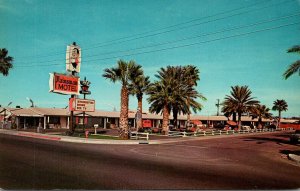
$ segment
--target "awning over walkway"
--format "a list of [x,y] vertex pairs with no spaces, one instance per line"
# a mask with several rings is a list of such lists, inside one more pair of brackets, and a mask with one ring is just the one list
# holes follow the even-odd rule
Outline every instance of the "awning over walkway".
[[191,122],[196,125],[202,125],[202,122],[199,120],[192,120]]
[[236,122],[232,121],[228,121],[226,122],[228,125],[235,126],[238,124]]

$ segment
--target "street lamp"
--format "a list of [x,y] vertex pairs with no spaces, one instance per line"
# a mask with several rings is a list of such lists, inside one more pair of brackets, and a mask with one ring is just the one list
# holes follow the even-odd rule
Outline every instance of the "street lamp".
[[31,106],[29,107],[34,107],[34,103],[33,100],[28,97],[26,97],[27,100],[31,102]]

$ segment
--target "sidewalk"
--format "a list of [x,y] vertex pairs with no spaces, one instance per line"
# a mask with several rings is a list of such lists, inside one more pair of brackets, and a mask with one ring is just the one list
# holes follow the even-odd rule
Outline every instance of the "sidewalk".
[[[56,133],[52,132],[37,133],[33,131],[20,131],[8,129],[0,129],[0,133],[4,134],[8,134],[18,136],[22,136],[43,139],[57,141],[69,142],[78,143],[103,144],[157,144],[161,144],[178,142],[182,142],[194,140],[199,140],[224,138],[232,136],[245,136],[250,135],[251,134],[241,134],[225,135],[209,136],[200,136],[194,137],[196,136],[180,137],[173,137],[161,135],[149,135],[149,140],[120,140],[104,139],[100,139],[84,138],[67,136],[61,135],[57,135]],[[108,131],[105,135],[113,136],[117,136],[117,131],[118,130],[114,129],[112,131]],[[252,134],[251,135],[256,135],[266,133],[270,133],[268,132],[261,132],[257,133],[250,133]],[[90,131],[91,133],[94,131]],[[62,130],[61,133],[63,132]]]
[[120,140],[102,139],[98,139],[84,138],[74,137],[59,135],[53,135],[52,133],[46,134],[48,133],[40,133],[32,132],[20,131],[12,130],[0,129],[0,133],[3,134],[13,135],[18,136],[29,137],[41,139],[56,141],[68,142],[77,143],[99,144],[129,144],[127,145],[136,144],[161,144],[166,143],[177,142],[179,138],[175,139],[177,140],[165,138],[153,140]]

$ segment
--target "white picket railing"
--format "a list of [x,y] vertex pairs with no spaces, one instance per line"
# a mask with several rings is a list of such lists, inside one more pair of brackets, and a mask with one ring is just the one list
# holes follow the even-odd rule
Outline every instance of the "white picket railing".
[[186,135],[184,133],[186,132],[174,131],[169,131],[168,134],[168,136],[175,137],[183,137]]
[[149,140],[149,133],[144,133],[135,131],[131,131],[133,132],[130,132],[130,139],[136,139],[134,140],[143,139]]
[[241,134],[245,134],[254,133],[259,132],[257,133],[264,132],[272,132],[280,130],[280,131],[285,130],[293,130],[291,129],[272,129],[268,129],[264,128],[266,129],[256,129],[238,130],[208,130],[206,131],[204,130],[192,132],[185,132],[173,131],[169,131],[168,136],[177,137],[197,136],[207,136],[224,135]]
[[[256,133],[267,132],[271,132],[287,130],[294,130],[291,128],[272,129],[268,129],[264,128],[266,129],[257,129],[237,130],[202,130],[193,132],[189,132],[171,131],[168,132],[168,136],[173,137],[179,137],[198,136],[211,136],[224,135],[243,134]],[[149,133],[144,133],[135,131],[131,131],[133,132],[130,132],[130,139],[136,139],[134,140],[143,139],[149,140]]]

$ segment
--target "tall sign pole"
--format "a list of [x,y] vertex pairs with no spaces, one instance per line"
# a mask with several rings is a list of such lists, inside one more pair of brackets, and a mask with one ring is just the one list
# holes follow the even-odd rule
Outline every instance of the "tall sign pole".
[[76,95],[79,95],[79,84],[80,78],[78,74],[80,73],[81,61],[81,49],[78,45],[77,46],[75,41],[71,45],[67,46],[66,55],[66,68],[67,74],[60,74],[55,72],[53,73],[48,73],[50,74],[49,83],[49,92],[50,92],[67,95],[72,95],[69,99],[69,109],[70,113],[69,130],[66,134],[72,135],[74,132],[74,114],[73,109],[70,109],[74,100],[75,98],[76,100]]
[[[73,42],[73,44],[69,46],[67,46],[66,63],[66,70],[70,72],[72,76],[77,76],[76,74],[80,72],[81,58],[81,51],[80,47],[76,45],[76,42]],[[73,134],[74,132],[74,123],[73,125],[74,117],[74,113],[72,109],[70,112],[70,133]],[[72,94],[70,99],[74,99],[76,97],[74,96],[76,95]]]
[[[73,134],[74,132],[73,117],[74,113],[72,109],[70,112],[70,120],[69,125],[70,133]],[[71,95],[70,99],[74,99],[75,97],[75,95]],[[76,74],[72,72],[72,75]]]

